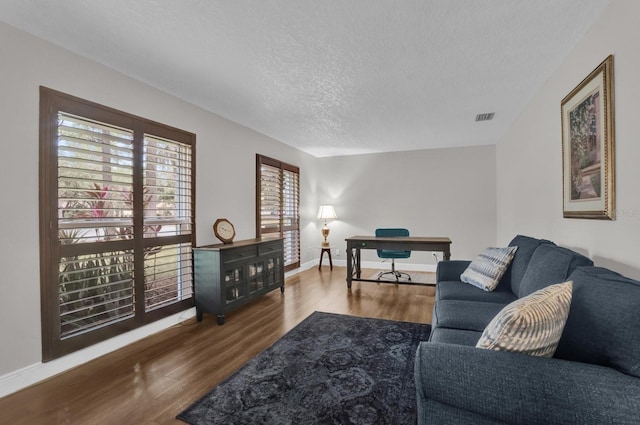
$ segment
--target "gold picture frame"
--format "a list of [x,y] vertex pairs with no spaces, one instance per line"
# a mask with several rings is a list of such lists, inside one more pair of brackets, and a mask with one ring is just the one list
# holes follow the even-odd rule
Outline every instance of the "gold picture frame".
[[608,220],[615,219],[614,105],[613,96],[613,56],[610,55],[561,101],[562,133],[563,184],[563,217],[568,218],[603,219]]

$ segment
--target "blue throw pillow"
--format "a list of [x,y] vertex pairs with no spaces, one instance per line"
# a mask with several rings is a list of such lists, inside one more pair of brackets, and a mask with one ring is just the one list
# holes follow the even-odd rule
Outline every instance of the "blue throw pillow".
[[486,249],[474,260],[470,264],[460,277],[461,281],[472,285],[487,291],[493,291],[496,287],[512,260],[518,247],[516,246],[501,248],[496,248],[490,247]]

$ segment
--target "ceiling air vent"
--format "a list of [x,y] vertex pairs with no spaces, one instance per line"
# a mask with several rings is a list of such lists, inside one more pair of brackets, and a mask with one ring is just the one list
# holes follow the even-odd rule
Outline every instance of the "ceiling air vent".
[[487,121],[492,120],[495,114],[496,113],[485,113],[483,114],[477,114],[475,121],[478,122],[483,121]]

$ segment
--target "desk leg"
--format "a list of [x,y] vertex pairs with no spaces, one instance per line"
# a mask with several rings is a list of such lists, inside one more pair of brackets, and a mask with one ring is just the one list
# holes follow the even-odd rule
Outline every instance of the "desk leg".
[[361,252],[360,248],[356,248],[356,278],[359,279],[361,278]]
[[449,250],[443,252],[443,260],[445,261],[449,261],[451,256],[451,254]]
[[346,278],[347,284],[347,288],[350,289],[352,285],[353,271],[353,250],[352,246],[350,242],[347,242],[346,256],[347,262],[347,274]]

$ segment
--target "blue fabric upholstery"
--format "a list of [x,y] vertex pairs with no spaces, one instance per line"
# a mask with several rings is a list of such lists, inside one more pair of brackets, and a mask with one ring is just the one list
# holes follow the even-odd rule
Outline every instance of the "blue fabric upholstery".
[[504,276],[501,283],[510,286],[512,293],[517,294],[519,293],[519,286],[529,264],[529,262],[535,251],[540,245],[547,244],[555,245],[550,241],[542,239],[538,239],[522,235],[517,235],[509,244],[509,246],[518,246],[518,250]]
[[506,424],[502,422],[495,421],[485,416],[470,412],[455,406],[451,406],[428,398],[428,402],[418,404],[418,423],[423,424],[448,424],[489,425],[495,425]]
[[[417,348],[415,370],[419,424],[453,424],[501,423],[531,425],[568,424],[595,425],[610,424],[637,424],[640,417],[640,379],[622,373],[611,368],[595,365],[500,351],[484,350],[467,346],[423,341]],[[449,406],[446,410],[437,409],[443,405]]]
[[460,260],[451,260],[449,261],[442,261],[437,264],[436,273],[436,283],[437,281],[435,301],[442,299],[475,300],[486,302],[495,302],[505,304],[509,303],[517,298],[511,291],[509,285],[499,284],[494,291],[487,292],[473,286],[460,281],[460,276],[472,261]]
[[442,261],[437,264],[436,273],[436,282],[445,281],[460,281],[460,276],[469,265],[472,261],[464,260],[451,260],[449,261]]
[[[436,287],[436,301],[441,300],[481,301],[482,302],[493,302],[503,304],[507,304],[517,299],[516,295],[511,292],[508,286],[504,285],[500,286],[493,291],[489,292],[460,281],[440,281]],[[439,264],[444,264],[447,262],[442,262]]]
[[[591,260],[571,250],[559,247],[549,241],[518,235],[509,244],[518,248],[510,267],[496,289],[490,293],[460,282],[459,276],[470,262],[460,261],[439,262],[436,276],[436,299],[433,312],[433,328],[429,341],[421,343],[417,352],[415,370],[419,424],[617,424],[640,424],[640,283],[609,270],[591,266]],[[569,280],[573,281],[573,292],[569,315],[554,358],[543,358],[504,351],[486,350],[474,347],[484,328],[505,305],[546,286]]]
[[568,277],[574,282],[573,299],[567,322],[556,353],[557,358],[590,363],[611,367],[633,376],[640,377],[640,282],[630,279],[610,270],[596,267],[580,267]]
[[487,302],[452,300],[442,300],[435,303],[434,309],[434,313],[432,322],[434,327],[440,327],[478,331],[483,331],[492,319],[504,308],[506,304]]
[[521,298],[550,285],[567,281],[570,274],[579,266],[590,266],[594,263],[588,258],[571,250],[557,246],[556,245],[541,245],[537,248],[532,256],[527,269],[523,277],[519,286],[518,297]]
[[432,329],[429,339],[429,341],[436,342],[456,344],[460,345],[475,346],[482,334],[482,332],[469,330],[451,329],[442,327],[437,327]]
[[[408,229],[402,228],[379,228],[375,230],[375,237],[406,237],[410,235]],[[377,254],[379,258],[389,259],[390,258],[394,259],[399,258],[409,258],[411,254],[410,250],[385,250],[378,249]]]

